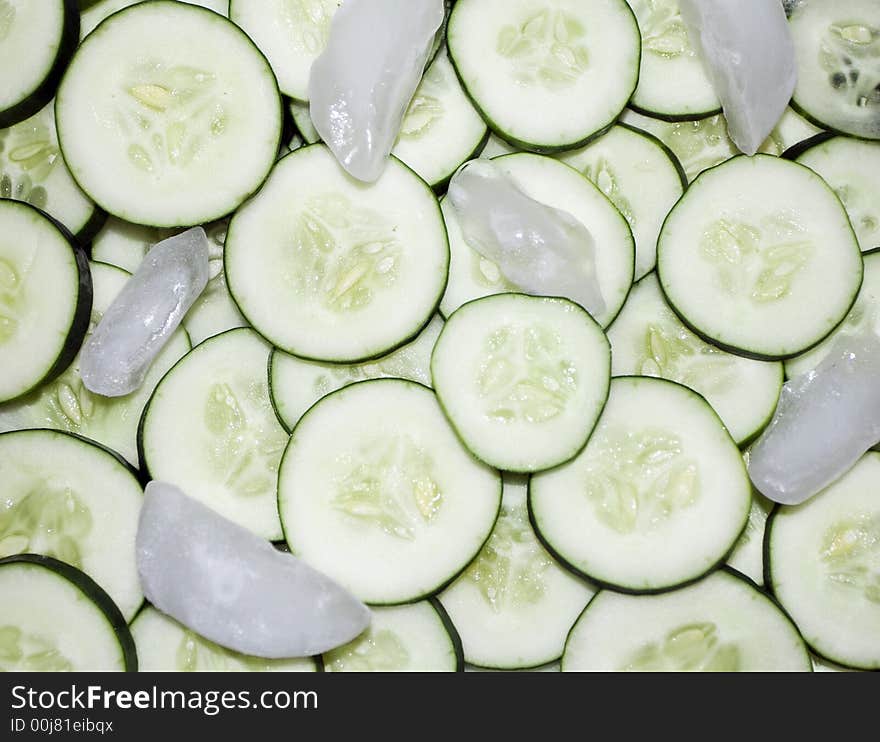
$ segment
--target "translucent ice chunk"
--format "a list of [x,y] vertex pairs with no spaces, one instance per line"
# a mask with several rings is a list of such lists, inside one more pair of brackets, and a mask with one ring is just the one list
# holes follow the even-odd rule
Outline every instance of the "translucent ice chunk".
[[526,294],[566,297],[578,303],[596,317],[606,310],[596,273],[594,240],[585,226],[570,214],[532,199],[496,164],[489,160],[478,159],[463,166],[449,183],[448,196],[460,223],[466,242],[484,257],[496,263],[505,278]]
[[197,227],[155,245],[147,254],[140,266],[101,319],[96,329],[83,348],[80,369],[85,387],[94,393],[109,397],[124,396],[136,390],[142,385],[152,363],[179,325],[189,309],[205,288],[209,279],[209,244],[204,229]]
[[880,440],[880,338],[869,328],[860,334],[840,337],[827,357],[813,370],[785,383],[773,421],[750,451],[749,474],[756,488],[769,499],[785,504],[799,504],[811,498],[848,471],[865,452]]
[[347,0],[334,15],[326,49],[313,63],[309,85],[310,113],[315,127],[341,164],[352,176],[366,182],[374,182],[379,178],[398,135],[403,118],[420,81],[436,33],[444,21],[445,7],[443,0]]
[[797,78],[795,51],[784,9],[779,0],[680,0],[681,13],[691,39],[696,41],[723,106],[731,137],[740,150],[749,155],[755,154],[779,121],[792,96]]
[[369,610],[335,582],[291,555],[279,552],[269,543],[190,498],[173,485],[153,481],[147,486],[137,534],[137,563],[144,594],[155,607],[202,636],[229,649],[254,656],[274,659],[313,656],[345,644],[365,630],[370,622]]

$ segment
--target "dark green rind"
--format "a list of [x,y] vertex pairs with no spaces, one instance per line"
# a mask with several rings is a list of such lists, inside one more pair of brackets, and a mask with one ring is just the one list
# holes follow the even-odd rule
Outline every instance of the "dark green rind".
[[[392,383],[415,386],[430,391],[433,395],[435,391],[417,382],[401,379],[384,378],[359,381],[330,393],[317,402],[305,412],[294,428],[279,465],[279,484],[277,490],[277,502],[283,537],[292,555],[298,556],[296,548],[288,535],[284,517],[281,514],[281,489],[280,478],[286,456],[295,442],[298,428],[317,407],[331,398],[349,391],[355,387],[367,384]],[[435,596],[447,588],[463,574],[489,541],[501,511],[503,486],[503,481],[500,472],[496,472],[498,485],[498,503],[495,516],[484,538],[461,569],[435,587],[429,589],[419,595],[401,602],[385,603],[368,602],[367,605],[378,607],[414,604]],[[474,461],[482,467],[487,467],[465,448]]]
[[819,119],[813,115],[799,104],[793,97],[789,104],[795,111],[810,123],[819,128],[834,135],[844,136],[853,139],[857,139],[868,142],[877,142],[880,138],[874,138],[865,136],[861,136],[835,127],[826,122]]
[[688,179],[684,169],[680,161],[671,148],[667,145],[655,135],[628,123],[618,121],[617,125],[641,136],[648,140],[662,150],[665,155],[669,158],[678,175],[682,185],[683,191],[686,192],[689,185]]
[[[795,623],[793,619],[785,609],[777,594],[773,580],[771,539],[773,527],[777,516],[781,511],[783,507],[792,507],[776,504],[768,516],[765,526],[762,548],[764,581],[766,593],[791,621]],[[820,650],[815,644],[803,637],[810,651],[821,659],[847,669],[863,671],[880,671],[880,661],[876,665],[864,666],[859,666],[841,660]]]
[[126,672],[137,672],[138,664],[136,647],[128,626],[119,609],[106,592],[86,574],[71,566],[52,558],[33,554],[24,554],[0,559],[0,568],[7,565],[24,564],[31,565],[48,570],[73,584],[79,591],[101,611],[114,633],[119,644]]
[[[667,293],[662,277],[660,257],[665,229],[670,217],[687,196],[691,187],[697,183],[702,176],[747,155],[739,155],[705,170],[699,174],[672,208],[663,223],[658,240],[657,250],[658,256],[656,270],[661,291],[665,301],[684,325],[695,334],[708,343],[731,354],[758,361],[786,361],[804,354],[817,347],[844,324],[858,298],[864,277],[864,269],[862,264],[859,283],[845,312],[837,324],[808,346],[793,353],[778,355],[770,355],[720,342],[713,338],[697,327],[682,313]],[[825,184],[830,194],[838,201],[845,215],[846,211],[839,198],[829,186]],[[791,163],[807,170],[812,176],[819,177],[815,172],[798,162]],[[857,248],[859,243],[856,235],[850,224],[850,231]],[[771,155],[758,154],[752,157],[769,157],[780,159]]]
[[[392,155],[391,158],[412,174],[423,186],[435,204],[438,218],[443,227],[446,246],[446,260],[445,277],[435,302],[422,322],[409,334],[389,347],[381,349],[366,356],[349,359],[329,358],[318,358],[299,353],[294,349],[283,346],[264,333],[253,323],[235,294],[228,270],[227,257],[229,252],[224,249],[224,274],[228,290],[233,303],[252,329],[271,345],[303,360],[321,363],[336,363],[346,365],[353,365],[365,363],[378,359],[390,354],[415,340],[437,314],[448,284],[451,259],[448,234],[438,200],[430,185],[402,161]],[[309,144],[285,155],[278,162],[301,154],[314,147],[326,147],[323,143]],[[225,245],[227,249],[232,244],[231,240],[236,222],[235,215],[229,223]]]
[[793,161],[797,161],[799,157],[812,148],[837,137],[838,135],[832,132],[824,131],[816,134],[791,146],[780,155],[781,158]]
[[481,152],[486,145],[489,139],[490,131],[487,126],[486,132],[469,155],[462,162],[458,163],[454,169],[434,183],[429,184],[435,193],[435,196],[439,199],[443,197],[452,178],[461,167],[464,164],[479,157]]
[[[721,564],[711,570],[697,579],[681,587],[686,588],[708,577],[717,572],[722,572],[745,583],[770,602],[779,611],[789,624],[794,634],[800,638],[804,648],[804,654],[807,659],[809,668],[806,672],[813,672],[812,665],[809,659],[808,645],[796,624],[778,602],[773,595],[745,575],[728,565]],[[571,635],[593,603],[602,591],[598,591],[593,597],[573,624],[565,643],[565,648],[567,649]],[[563,659],[566,653],[563,649]],[[564,667],[560,668],[564,673]]]
[[64,7],[64,24],[57,54],[49,73],[29,95],[18,103],[0,112],[0,128],[7,128],[27,119],[37,113],[49,103],[55,94],[65,71],[79,43],[80,27],[80,12],[75,0],[62,0]]
[[540,297],[512,292],[504,292],[474,299],[462,305],[448,317],[433,349],[431,360],[431,371],[435,381],[434,393],[447,421],[451,426],[462,445],[475,459],[492,468],[498,468],[479,455],[472,444],[468,442],[453,418],[449,413],[444,402],[444,395],[437,387],[434,368],[434,360],[443,338],[444,334],[454,321],[459,312],[480,302],[489,302],[502,297],[508,299],[513,295],[528,301],[532,300],[539,301],[546,299],[562,301],[576,308],[587,318],[588,324],[595,325],[605,338],[608,349],[608,381],[600,411],[592,427],[588,430],[584,439],[573,452],[567,452],[561,457],[538,471],[531,469],[505,468],[506,472],[528,475],[552,469],[567,463],[578,456],[587,445],[606,405],[610,394],[611,364],[611,347],[604,330],[588,312],[578,304],[564,297]]
[[[630,595],[647,595],[667,593],[695,583],[717,569],[727,568],[726,562],[734,550],[748,524],[752,501],[751,488],[749,498],[749,506],[745,508],[743,522],[728,548],[722,556],[700,573],[672,584],[648,588],[614,583],[594,576],[577,566],[555,549],[542,533],[536,516],[533,509],[533,497],[532,476],[528,484],[527,506],[529,521],[536,537],[543,547],[562,566],[578,578],[586,580],[599,588]],[[655,380],[680,387],[703,402],[727,434],[735,447],[736,443],[716,412],[702,395],[689,387],[667,379],[656,377],[628,376],[616,376],[611,379],[640,379],[651,378]]]
[[677,114],[664,113],[652,110],[636,105],[632,99],[628,102],[627,107],[640,114],[655,119],[671,123],[678,123],[699,120],[722,114],[724,110],[720,107],[704,112]]
[[441,622],[449,637],[455,655],[456,661],[455,672],[464,672],[465,662],[463,646],[460,635],[450,617],[440,601],[434,596],[427,598],[428,602],[437,614]]
[[276,403],[274,391],[273,374],[274,361],[278,352],[284,352],[274,347],[273,347],[269,354],[267,374],[268,378],[269,393],[270,403],[277,420],[286,433],[290,434],[292,430],[284,421]]
[[[628,102],[637,87],[641,60],[641,43],[639,47],[636,63],[636,73],[634,77],[631,92],[623,106],[614,116],[611,120],[594,131],[584,135],[581,139],[570,142],[555,144],[547,144],[520,140],[508,133],[489,116],[472,93],[456,61],[452,46],[448,42],[449,36],[448,32],[456,18],[456,11],[462,6],[457,3],[452,8],[447,28],[447,46],[450,61],[462,88],[479,114],[484,120],[492,133],[515,147],[525,151],[540,154],[560,153],[585,146],[611,129],[628,106]],[[626,2],[622,2],[627,12],[631,15],[636,34],[640,35],[636,18],[632,10]]]
[[[191,227],[190,223],[177,223],[145,224],[131,218],[127,214],[110,210],[90,193],[77,178],[72,168],[68,168],[74,181],[105,215],[110,214],[130,223],[159,228],[173,229]],[[224,213],[208,215],[200,222],[207,223],[221,220],[232,215],[249,199],[259,192],[269,177],[276,163],[274,158],[268,165],[266,171],[254,186],[251,191],[237,198],[237,203],[230,205],[230,209]],[[99,32],[105,27],[131,11],[135,10],[148,3],[170,3],[177,6],[177,0],[144,0],[107,16],[83,41],[80,49],[100,36]],[[212,20],[229,23],[249,44],[271,72],[271,66],[263,53],[239,27],[227,18],[208,8],[187,3],[187,7],[197,12],[209,14]],[[275,82],[278,103],[277,118],[277,133],[274,152],[280,152],[284,143],[283,136],[284,124],[284,101],[273,72],[272,77]],[[58,99],[56,95],[54,106],[59,147],[64,156],[64,139],[59,112]],[[65,83],[71,64],[64,73],[58,86],[59,92]],[[79,16],[77,12],[77,26],[79,21]],[[80,33],[77,28],[77,40]]]
[[22,398],[41,386],[54,380],[68,368],[80,351],[89,327],[92,308],[93,290],[89,263],[85,251],[80,248],[71,234],[61,223],[46,213],[27,203],[8,199],[0,199],[0,204],[15,204],[19,207],[33,211],[44,218],[58,231],[59,235],[72,251],[76,264],[78,277],[77,288],[77,300],[70,326],[60,351],[51,367],[29,387],[9,399],[0,399],[0,403],[10,402]]

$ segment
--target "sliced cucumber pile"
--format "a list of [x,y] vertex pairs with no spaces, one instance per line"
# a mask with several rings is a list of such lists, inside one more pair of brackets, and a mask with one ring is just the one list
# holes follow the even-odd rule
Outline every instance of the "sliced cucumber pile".
[[[876,0],[800,0],[784,3],[797,58],[798,87],[757,156],[740,156],[703,55],[714,51],[690,35],[677,0],[423,0],[441,27],[424,34],[408,74],[398,66],[329,102],[308,101],[313,63],[329,45],[346,0],[0,0],[0,670],[290,672],[518,670],[725,671],[880,669],[880,453],[866,451],[852,470],[804,505],[778,507],[753,489],[747,471],[750,449],[788,398],[782,383],[815,370],[839,342],[880,329],[880,7]],[[288,551],[355,604],[373,624],[355,639],[320,656],[268,660],[232,651],[162,612],[138,573],[136,535],[146,484],[177,489],[255,535],[256,545]],[[89,391],[79,371],[84,347],[156,243],[200,225],[208,236],[208,282],[133,394],[113,399]],[[335,155],[374,137],[392,148],[381,176],[372,184],[350,177]],[[447,197],[477,158],[493,159],[497,178],[481,197]],[[601,298],[592,317],[561,283],[568,259]],[[191,550],[159,576],[194,574],[219,585],[233,573],[196,560]],[[416,46],[389,1],[373,4],[401,50]],[[367,29],[350,58],[381,65],[383,42]],[[489,198],[513,188],[525,199],[517,212]],[[204,242],[194,271],[204,280]]]

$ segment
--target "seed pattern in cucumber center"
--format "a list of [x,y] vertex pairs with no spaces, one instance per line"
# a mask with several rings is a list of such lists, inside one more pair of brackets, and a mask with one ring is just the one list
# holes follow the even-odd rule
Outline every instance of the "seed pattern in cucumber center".
[[563,414],[570,400],[578,391],[581,382],[576,364],[566,356],[565,341],[550,327],[535,324],[527,326],[508,326],[494,330],[485,341],[485,350],[476,373],[476,386],[487,416],[494,421],[504,423],[522,422],[535,423],[549,422]]
[[8,198],[26,202],[45,210],[50,196],[44,185],[57,166],[63,166],[56,136],[50,119],[54,111],[49,107],[28,119],[0,132],[0,198]]
[[409,106],[401,126],[400,139],[419,139],[434,130],[445,114],[445,109],[442,102],[443,95],[451,88],[451,81],[446,77],[445,68],[435,62],[427,70]]
[[732,356],[704,342],[685,327],[671,318],[668,323],[658,322],[650,323],[645,333],[636,372],[640,375],[662,378],[683,384],[705,395],[722,393],[730,389],[737,381],[737,362]]
[[438,482],[432,457],[410,437],[402,435],[380,437],[366,444],[354,453],[341,455],[337,462],[346,473],[333,482],[335,494],[331,502],[331,506],[355,522],[379,529],[390,536],[411,541],[422,528],[429,526],[439,514],[443,504],[443,493]]
[[582,172],[588,179],[602,191],[626,219],[632,229],[636,227],[636,217],[631,203],[621,189],[619,177],[606,157],[598,157],[584,168]]
[[662,640],[645,644],[631,656],[620,670],[635,672],[735,672],[741,670],[741,656],[738,646],[734,643],[726,643],[722,641],[716,624],[709,622],[685,625],[672,630]]
[[290,47],[299,52],[316,56],[324,50],[328,40],[332,19],[342,0],[284,0],[281,13],[284,27],[288,30]]
[[0,672],[69,672],[73,670],[72,662],[59,651],[55,643],[49,639],[36,634],[29,633],[14,625],[2,625],[0,629]]
[[538,85],[554,91],[562,91],[577,83],[589,66],[589,53],[586,44],[586,32],[582,23],[572,15],[560,9],[547,8],[524,18],[520,23],[505,25],[499,33],[496,48],[498,54],[511,61],[511,73],[518,84],[526,86]]
[[867,183],[863,186],[856,186],[848,184],[838,186],[834,190],[844,205],[863,250],[868,250],[880,246],[880,211],[871,196],[873,184]]
[[659,429],[648,428],[639,430],[600,430],[589,444],[584,482],[585,495],[594,508],[597,518],[608,527],[622,534],[649,531],[662,525],[677,514],[694,506],[700,498],[699,469],[696,461],[686,456],[680,438],[671,432]]
[[[275,491],[277,474],[282,454],[288,439],[279,426],[274,424],[274,415],[269,408],[264,388],[257,382],[243,381],[238,387],[239,393],[228,383],[215,383],[209,386],[204,409],[205,428],[210,436],[209,460],[219,478],[230,491],[241,497],[256,497],[270,495]],[[247,407],[259,410],[257,415],[249,417]],[[242,389],[246,404],[241,402]]]
[[880,514],[863,513],[838,522],[825,532],[820,552],[827,579],[835,585],[850,590],[861,592],[867,600],[875,604],[880,604]]
[[327,194],[310,198],[296,223],[293,235],[287,279],[299,293],[318,301],[329,311],[343,312],[360,310],[370,306],[376,294],[393,286],[399,275],[403,251],[394,226],[380,213],[354,205],[348,198],[340,194]]
[[141,170],[157,177],[171,169],[188,167],[212,141],[223,136],[228,123],[228,112],[224,105],[216,76],[209,71],[183,65],[167,65],[159,60],[141,62],[129,72],[122,95],[117,120],[121,132],[126,135],[130,143],[127,152],[130,161]]
[[828,76],[828,84],[832,92],[847,105],[860,110],[873,109],[880,115],[880,43],[880,28],[858,20],[847,19],[831,25],[826,32],[819,47],[819,63]]
[[663,58],[670,59],[686,56],[695,57],[695,52],[689,42],[687,30],[681,15],[678,0],[636,0],[630,3],[637,17],[642,35],[642,48],[650,53]]
[[815,251],[806,228],[799,224],[795,215],[779,212],[765,217],[756,224],[733,217],[720,219],[707,226],[701,238],[700,254],[714,266],[717,286],[731,297],[746,298],[758,304],[771,304],[789,296],[795,282],[808,265]]
[[36,253],[32,252],[24,261],[13,261],[12,257],[6,258],[2,257],[3,250],[0,246],[0,346],[9,341],[19,332],[21,318],[26,310],[26,286],[27,280],[36,258]]
[[189,630],[184,630],[175,655],[175,660],[177,671],[182,672],[243,672],[266,671],[271,667],[273,661],[240,654],[220,646],[200,636]]
[[0,0],[0,42],[4,41],[10,34],[16,18],[17,12],[16,7],[8,0]]
[[33,489],[20,499],[4,501],[0,510],[0,558],[22,553],[38,553],[55,558],[82,569],[81,541],[90,535],[93,525],[92,514],[70,487],[53,485],[46,481],[35,484]]
[[509,607],[515,608],[539,602],[546,592],[545,572],[553,565],[553,561],[537,540],[529,524],[525,506],[513,508],[504,505],[489,541],[465,573],[465,578],[478,588],[486,602],[498,613]]
[[329,671],[341,672],[343,671],[354,672],[386,671],[404,668],[409,664],[409,652],[395,633],[386,629],[375,631],[369,629],[367,633],[352,642],[327,654],[324,658]]

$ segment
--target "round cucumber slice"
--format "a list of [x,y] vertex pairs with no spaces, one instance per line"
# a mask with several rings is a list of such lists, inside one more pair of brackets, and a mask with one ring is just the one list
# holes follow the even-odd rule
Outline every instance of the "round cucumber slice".
[[108,595],[83,572],[52,558],[29,554],[0,559],[0,590],[4,603],[3,615],[0,619],[0,671],[59,672],[137,672],[137,655],[134,643],[124,618]]
[[140,460],[151,478],[174,483],[191,497],[214,509],[225,517],[269,540],[279,540],[282,535],[276,504],[276,477],[287,435],[276,418],[269,397],[267,370],[271,348],[251,329],[236,329],[206,340],[177,363],[158,385],[143,415],[139,435]]
[[323,655],[324,672],[458,672],[464,668],[460,638],[442,606],[433,599],[409,605],[373,608],[371,626],[364,634],[346,645]]
[[768,360],[780,360],[803,353],[825,339],[849,313],[862,283],[863,270],[860,250],[845,210],[831,188],[808,168],[774,156],[737,157],[701,175],[670,213],[664,225],[658,245],[658,274],[663,291],[672,307],[691,329],[720,347],[742,355]]
[[144,672],[316,672],[318,668],[315,660],[311,658],[272,660],[244,655],[224,648],[198,635],[152,607],[147,605],[131,623],[131,633],[138,649],[139,671]]
[[812,666],[810,656],[797,628],[773,602],[751,582],[731,570],[719,570],[693,585],[662,595],[632,596],[603,591],[596,595],[578,620],[569,635],[562,661],[562,672],[628,671],[633,672],[811,672]]
[[380,180],[367,186],[346,175],[325,145],[315,145],[294,151],[279,162],[263,190],[232,218],[226,242],[225,263],[228,288],[246,319],[276,347],[303,358],[328,362],[352,363],[383,356],[414,338],[429,323],[446,286],[449,258],[446,232],[437,202],[430,188],[408,168],[392,157]]
[[695,580],[724,560],[747,523],[751,502],[751,488],[740,452],[710,405],[696,393],[673,382],[645,377],[619,377],[612,380],[609,401],[583,453],[565,466],[533,476],[530,485],[530,514],[539,536],[557,557],[592,580],[625,591],[646,592],[663,590]]
[[459,0],[453,7],[446,35],[451,58],[466,90],[490,127],[501,137],[524,148],[542,152],[559,151],[579,146],[614,123],[635,90],[639,74],[640,36],[635,18],[625,0],[560,0],[551,6],[539,0]]
[[418,384],[404,380],[384,379],[357,383],[327,396],[306,413],[294,430],[279,471],[279,510],[290,551],[352,591],[359,598],[371,604],[397,604],[415,601],[434,593],[455,578],[479,552],[491,531],[501,503],[501,479],[497,472],[477,462],[464,450],[444,417],[432,391]]
[[[632,232],[626,220],[603,193],[578,171],[554,158],[528,153],[517,153],[493,159],[530,198],[567,212],[585,225],[594,239],[596,274],[606,310],[594,319],[606,328],[621,309],[632,286],[635,266],[635,245]],[[514,292],[518,289],[505,280],[496,264],[484,258],[466,242],[454,209],[448,199],[443,198],[441,208],[448,232],[451,255],[449,282],[440,307],[444,316],[448,317],[462,305],[475,299],[501,293]]]
[[565,299],[536,297],[517,294],[500,294],[465,304],[450,317],[434,348],[431,367],[434,386],[444,411],[469,451],[488,464],[504,471],[525,473],[546,470],[570,460],[583,448],[607,400],[611,363],[611,348],[601,328],[582,307]]
[[131,222],[167,227],[188,226],[214,221],[233,211],[261,186],[275,161],[282,135],[282,103],[274,76],[265,58],[242,31],[220,14],[188,3],[159,0],[134,5],[110,16],[84,40],[65,75],[56,97],[56,117],[60,144],[67,166],[82,189],[109,213]]
[[78,352],[88,328],[92,301],[92,283],[87,259],[82,251],[75,246],[68,233],[37,209],[21,202],[0,199],[0,369],[0,403],[19,398],[55,378],[67,368]]
[[844,476],[807,503],[796,507],[779,507],[770,517],[765,538],[767,583],[800,628],[807,642],[815,652],[838,664],[865,670],[880,670],[880,635],[877,630],[880,620],[880,502],[877,497],[877,487],[880,480],[880,454],[868,453]]

